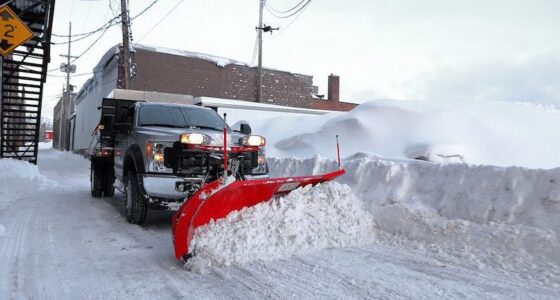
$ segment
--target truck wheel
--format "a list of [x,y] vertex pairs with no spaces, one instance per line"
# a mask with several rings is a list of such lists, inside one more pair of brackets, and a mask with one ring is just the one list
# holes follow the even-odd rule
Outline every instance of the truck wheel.
[[114,195],[115,190],[114,183],[115,178],[114,173],[114,169],[110,166],[105,166],[105,172],[103,192],[105,197],[113,197]]
[[126,189],[126,203],[125,207],[126,211],[126,218],[129,223],[141,225],[145,223],[147,214],[147,201],[141,194],[139,189],[137,175],[135,171],[128,171],[128,183]]
[[91,169],[90,177],[91,189],[91,193],[92,197],[100,197],[102,196],[103,188],[103,175],[102,168],[99,167],[96,163],[92,162],[91,164],[90,171]]

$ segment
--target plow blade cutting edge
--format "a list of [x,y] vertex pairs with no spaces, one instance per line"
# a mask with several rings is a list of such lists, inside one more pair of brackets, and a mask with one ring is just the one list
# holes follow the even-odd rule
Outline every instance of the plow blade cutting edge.
[[284,195],[300,187],[311,185],[316,185],[320,183],[332,180],[346,172],[342,169],[323,175],[294,177],[267,179],[236,181],[224,187],[220,187],[221,181],[220,179],[205,185],[189,198],[179,209],[173,217],[172,221],[173,243],[174,243],[175,255],[177,259],[185,258],[189,253],[189,246],[196,228],[204,225],[213,220],[224,218],[231,212],[241,210],[242,208],[254,206],[259,203],[267,201],[275,196]]

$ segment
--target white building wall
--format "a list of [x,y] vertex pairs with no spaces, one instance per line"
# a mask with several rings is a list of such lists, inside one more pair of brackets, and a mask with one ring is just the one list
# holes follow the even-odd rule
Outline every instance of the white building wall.
[[83,152],[88,149],[96,145],[92,135],[100,119],[101,112],[98,108],[102,103],[102,99],[111,93],[112,90],[116,89],[118,75],[116,61],[116,57],[113,62],[108,65],[102,72],[94,73],[94,77],[87,82],[80,91],[76,99],[76,115],[74,137],[74,147],[72,150],[76,152]]

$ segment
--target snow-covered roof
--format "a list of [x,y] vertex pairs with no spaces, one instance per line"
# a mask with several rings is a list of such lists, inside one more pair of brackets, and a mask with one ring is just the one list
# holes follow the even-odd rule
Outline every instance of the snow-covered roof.
[[215,63],[218,67],[224,67],[230,64],[241,65],[251,67],[249,64],[228,58],[212,55],[195,52],[184,50],[155,46],[144,45],[140,44],[135,44],[133,48],[143,50],[167,54],[200,59]]
[[[247,63],[232,59],[208,54],[201,53],[178,49],[139,44],[134,44],[134,48],[147,51],[162,53],[173,55],[200,59],[214,63],[221,68],[231,64],[249,67],[256,67]],[[105,67],[113,58],[119,54],[119,48],[121,45],[120,43],[113,46],[107,50],[93,70],[95,72],[102,71]],[[292,72],[271,68],[262,68],[266,71],[272,71],[283,72],[298,76],[302,76],[313,77],[310,75]]]
[[303,114],[320,115],[331,113],[331,111],[313,109],[301,108],[277,105],[272,104],[260,103],[249,101],[228,99],[208,97],[196,97],[193,104],[211,107],[234,108],[253,110],[272,111]]
[[113,57],[117,56],[119,52],[119,48],[121,44],[117,44],[108,49],[104,55],[102,57],[98,63],[93,69],[94,72],[102,71],[105,67],[113,58]]

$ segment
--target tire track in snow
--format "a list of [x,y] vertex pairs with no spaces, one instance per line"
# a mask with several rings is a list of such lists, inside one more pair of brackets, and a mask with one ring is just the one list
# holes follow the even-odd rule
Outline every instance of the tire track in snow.
[[210,275],[217,278],[228,282],[228,289],[232,290],[236,298],[241,299],[248,297],[248,293],[250,293],[252,297],[259,298],[263,298],[282,299],[281,295],[275,292],[273,286],[265,280],[263,280],[263,274],[256,274],[243,266],[235,265],[230,268],[213,268]]
[[20,267],[21,251],[24,250],[24,246],[30,222],[33,216],[35,205],[32,205],[30,209],[20,211],[15,218],[14,226],[11,228],[12,234],[12,241],[6,249],[10,249],[7,253],[8,258],[7,262],[8,266],[5,270],[10,270],[5,274],[9,274],[10,289],[10,298],[15,299],[21,298],[18,295],[20,291],[20,287],[23,280],[25,279],[24,272],[21,272]]

